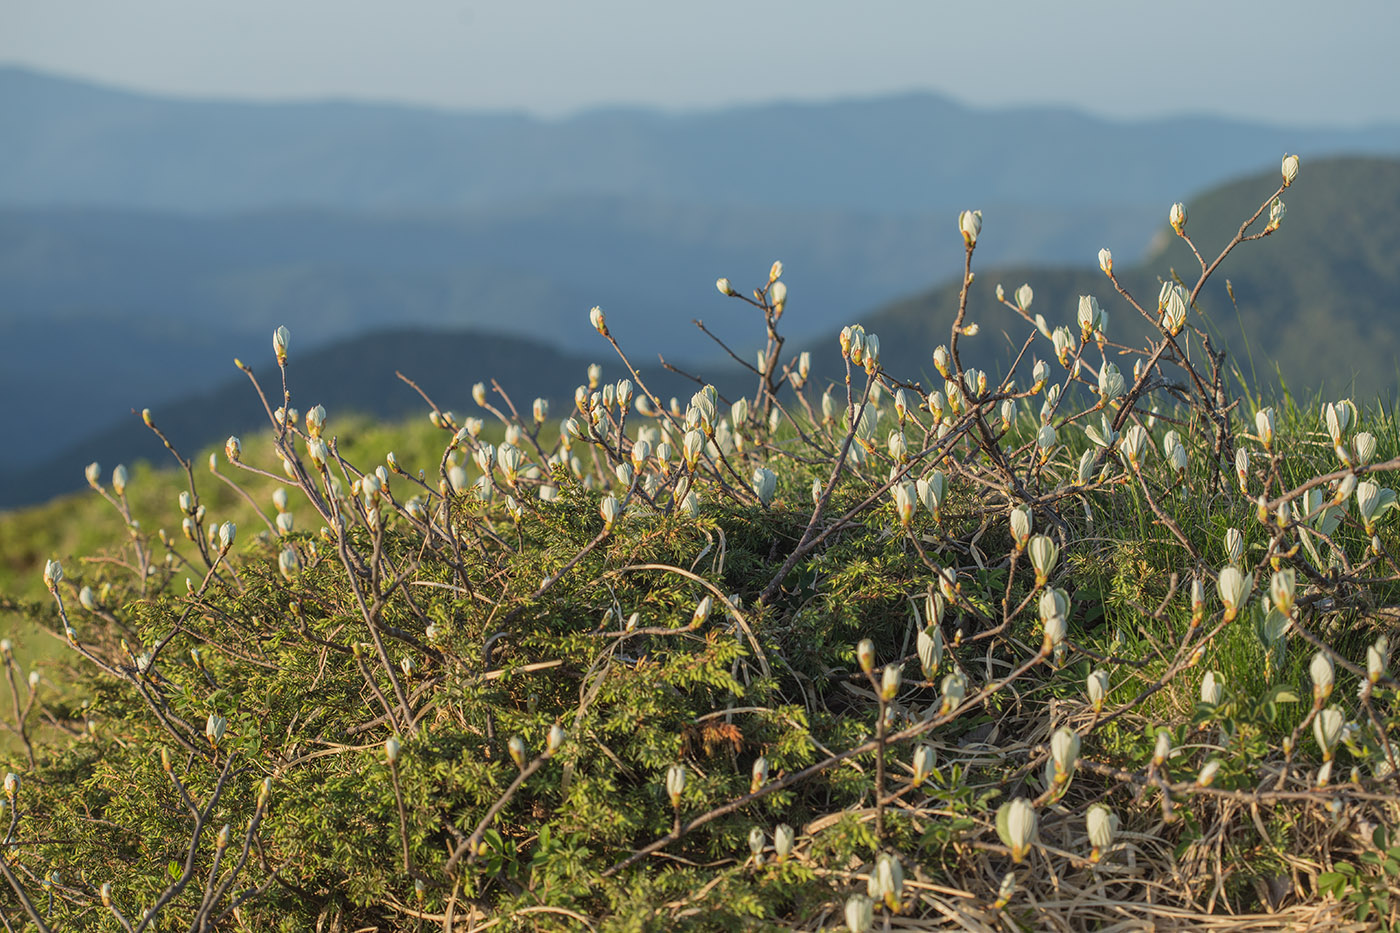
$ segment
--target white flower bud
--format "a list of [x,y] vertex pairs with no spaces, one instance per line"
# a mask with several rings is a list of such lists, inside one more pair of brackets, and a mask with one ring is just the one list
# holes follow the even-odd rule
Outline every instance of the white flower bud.
[[1205,672],[1200,688],[1200,699],[1202,703],[1211,706],[1217,706],[1223,701],[1223,678],[1214,670]]
[[784,823],[776,827],[774,834],[774,850],[779,862],[785,861],[790,854],[795,841],[795,832],[791,826]]
[[1187,219],[1187,214],[1185,206],[1182,202],[1176,202],[1171,207],[1169,213],[1169,222],[1174,231],[1179,235],[1184,235],[1184,229]]
[[396,764],[401,752],[401,740],[396,736],[390,736],[384,743],[384,749],[387,763],[392,766]]
[[1036,837],[1037,815],[1031,802],[1023,797],[1019,797],[1002,805],[998,810],[996,816],[996,827],[997,833],[1002,842],[1010,848],[1013,862],[1019,864],[1029,852]]
[[716,284],[717,290],[723,295],[732,297],[737,294],[733,288],[728,278],[722,277],[717,279]]
[[287,358],[289,339],[289,330],[284,326],[279,326],[274,333],[273,338],[273,347],[279,366],[284,365]]
[[963,210],[959,216],[959,228],[966,245],[970,247],[975,246],[978,237],[982,226],[982,211]]
[[594,306],[590,311],[589,315],[590,323],[600,335],[607,336],[608,330],[605,321],[605,317],[604,313],[600,307]]
[[1291,154],[1287,154],[1282,158],[1281,171],[1284,188],[1290,186],[1297,177],[1299,169],[1299,156]]
[[1333,662],[1326,651],[1319,650],[1314,656],[1310,664],[1309,671],[1313,687],[1314,699],[1319,705],[1327,700],[1333,692],[1335,673]]
[[1333,755],[1333,751],[1341,738],[1345,724],[1345,717],[1342,711],[1336,706],[1330,706],[1319,711],[1314,718],[1313,727],[1314,737],[1323,753],[1324,761],[1331,762]]
[[925,743],[917,746],[913,755],[912,766],[913,776],[912,780],[913,786],[918,787],[929,777],[934,768],[936,761],[936,754],[934,748],[930,745]]
[[1106,248],[1102,248],[1098,254],[1099,268],[1107,275],[1112,275],[1113,265],[1113,259],[1111,251]]
[[1086,685],[1089,698],[1095,712],[1100,712],[1104,704],[1109,685],[1110,676],[1108,671],[1102,667],[1091,671],[1086,680]]
[[1033,301],[1034,293],[1029,284],[1024,284],[1016,291],[1015,296],[1018,307],[1024,311],[1029,309]]

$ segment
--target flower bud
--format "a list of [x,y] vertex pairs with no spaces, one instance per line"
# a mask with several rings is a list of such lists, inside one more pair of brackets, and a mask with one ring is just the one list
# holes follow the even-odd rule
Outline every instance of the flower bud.
[[666,791],[673,807],[679,807],[681,796],[686,784],[687,773],[684,764],[677,763],[669,766],[665,781]]
[[1265,228],[1266,233],[1276,231],[1280,226],[1286,214],[1286,206],[1282,200],[1278,198],[1274,198],[1270,206],[1267,224]]
[[750,794],[756,793],[768,779],[769,766],[766,757],[761,755],[752,763],[751,774]]
[[1367,679],[1372,684],[1377,683],[1385,671],[1388,647],[1386,636],[1380,636],[1375,643],[1367,648]]
[[1345,724],[1345,717],[1342,711],[1336,706],[1330,706],[1317,712],[1313,722],[1314,737],[1323,753],[1324,761],[1331,762],[1333,755],[1333,751],[1341,738]]
[[1119,820],[1116,814],[1107,806],[1101,803],[1091,804],[1086,813],[1086,829],[1093,850],[1090,857],[1090,862],[1097,863],[1101,857],[1102,851],[1112,846],[1119,826]]
[[1202,768],[1198,775],[1196,783],[1201,787],[1208,787],[1213,782],[1222,762],[1218,759],[1210,759]]
[[913,755],[912,766],[913,776],[912,780],[913,786],[918,787],[929,777],[934,768],[936,761],[936,754],[934,749],[931,745],[924,743],[916,747]]
[[279,366],[285,365],[288,351],[289,335],[288,329],[284,326],[279,326],[274,333],[273,338],[273,346]]
[[1024,284],[1016,291],[1015,296],[1018,307],[1024,311],[1029,309],[1032,303],[1034,295],[1033,290],[1029,284]]
[[791,852],[795,839],[795,832],[791,826],[785,823],[776,827],[774,834],[774,850],[779,862],[784,862]]
[[1180,236],[1184,234],[1184,229],[1187,219],[1187,214],[1185,206],[1182,202],[1176,202],[1171,207],[1169,213],[1169,222],[1174,231]]
[[1036,836],[1037,816],[1032,804],[1025,797],[1019,797],[1002,805],[998,810],[996,816],[996,831],[1002,842],[1010,848],[1013,862],[1019,864],[1029,852]]
[[721,294],[730,297],[734,297],[737,293],[733,288],[728,278],[722,277],[716,280],[716,288]]
[[1207,671],[1204,676],[1200,688],[1200,699],[1202,703],[1211,706],[1217,706],[1223,701],[1223,677],[1215,671]]
[[873,902],[870,897],[857,893],[852,895],[847,899],[844,910],[845,921],[849,933],[866,933],[873,927]]
[[760,827],[755,826],[751,828],[748,838],[748,844],[752,855],[755,859],[759,859],[766,844],[766,835]]
[[510,738],[507,744],[508,752],[512,760],[519,769],[523,769],[526,764],[526,748],[523,738],[517,735]]
[[1283,185],[1285,188],[1291,185],[1298,175],[1299,167],[1299,156],[1291,154],[1287,154],[1282,158],[1281,170]]
[[982,226],[982,211],[963,210],[959,216],[959,228],[967,247],[974,247]]
[[1108,671],[1102,667],[1091,671],[1086,680],[1086,685],[1089,698],[1095,712],[1100,712],[1104,704],[1109,685],[1110,676]]
[[1160,767],[1167,761],[1171,754],[1172,750],[1172,745],[1170,733],[1164,729],[1158,732],[1155,743],[1152,761],[1155,766]]
[[64,576],[63,569],[59,561],[55,560],[47,560],[45,566],[43,573],[43,579],[46,586],[51,593],[56,591],[57,585],[62,581]]
[[227,725],[227,718],[211,713],[208,717],[206,723],[206,736],[216,749],[225,733]]
[[902,664],[889,664],[883,669],[880,695],[882,699],[888,702],[897,696],[902,682]]
[[590,311],[589,318],[591,324],[600,335],[608,336],[608,330],[606,325],[604,313],[600,307],[594,306]]
[[3,789],[6,797],[12,806],[16,798],[20,785],[20,779],[14,772],[8,772],[3,781]]
[[762,505],[766,506],[771,502],[776,490],[777,480],[776,474],[765,467],[759,467],[754,470],[751,482],[752,488]]
[[1111,251],[1106,248],[1102,248],[1098,254],[1099,268],[1107,275],[1112,276],[1113,272],[1113,259]]
[[1310,664],[1309,671],[1313,687],[1314,700],[1319,706],[1329,698],[1333,692],[1335,673],[1333,662],[1325,650],[1319,650],[1314,656]]

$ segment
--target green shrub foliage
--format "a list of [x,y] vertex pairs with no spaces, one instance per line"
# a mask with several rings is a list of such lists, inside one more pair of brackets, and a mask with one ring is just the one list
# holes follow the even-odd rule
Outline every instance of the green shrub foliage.
[[[88,474],[124,528],[107,549],[47,564],[48,601],[23,606],[62,646],[62,690],[25,674],[7,642],[4,657],[14,704],[0,907],[11,930],[248,930],[593,929],[865,928],[887,921],[984,929],[1041,927],[1049,910],[1069,926],[1301,908],[1396,919],[1385,833],[1397,806],[1396,684],[1387,670],[1398,575],[1385,474],[1398,466],[1394,420],[1348,402],[1267,407],[1234,378],[1195,299],[1220,262],[1202,258],[1198,276],[1165,279],[1156,305],[1121,288],[1104,251],[1104,302],[1086,295],[1067,326],[1051,327],[1027,285],[992,308],[967,307],[981,214],[958,218],[967,262],[962,296],[928,375],[884,372],[877,335],[851,325],[838,341],[844,377],[819,384],[806,354],[786,353],[779,328],[788,298],[779,263],[749,298],[721,279],[718,289],[765,328],[749,397],[729,399],[702,385],[689,401],[654,397],[597,308],[590,320],[621,363],[614,382],[591,370],[565,417],[476,385],[477,418],[454,415],[423,396],[440,442],[423,463],[352,462],[324,409],[296,412],[295,348],[279,329],[274,380],[249,376],[272,428],[196,463],[165,439],[184,471],[164,477]],[[1030,324],[1008,374],[964,369],[958,348],[1003,328],[996,315]],[[1278,230],[1289,162],[1281,184],[1218,255]],[[1105,308],[1145,320],[1157,335],[1143,346],[1115,344]],[[163,484],[159,511],[140,515],[132,483]],[[1170,219],[1194,252],[1184,208]]]

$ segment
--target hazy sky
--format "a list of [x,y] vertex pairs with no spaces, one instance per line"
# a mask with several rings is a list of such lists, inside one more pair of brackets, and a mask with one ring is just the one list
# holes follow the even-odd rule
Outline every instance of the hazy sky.
[[165,93],[262,99],[352,97],[466,108],[517,109],[551,115],[617,102],[688,108],[780,99],[826,99],[919,89],[937,90],[971,104],[1061,103],[1117,118],[1213,112],[1289,124],[1400,121],[1399,1],[1323,2],[1316,0],[1138,2],[1134,0],[921,2],[812,0],[399,0],[0,0],[0,61]]

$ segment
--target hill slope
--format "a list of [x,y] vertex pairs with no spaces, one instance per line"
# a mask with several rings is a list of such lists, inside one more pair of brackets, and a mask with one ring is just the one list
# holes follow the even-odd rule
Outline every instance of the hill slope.
[[[1231,359],[1248,374],[1252,365],[1264,389],[1277,384],[1273,364],[1291,391],[1368,399],[1395,395],[1400,364],[1400,310],[1393,301],[1400,284],[1400,160],[1345,158],[1305,162],[1298,182],[1284,193],[1288,212],[1280,230],[1261,241],[1242,244],[1230,256],[1197,302],[1207,327],[1231,349]],[[1115,294],[1109,282],[1090,260],[1079,268],[997,267],[978,262],[969,301],[969,319],[981,322],[982,334],[962,342],[965,364],[1003,370],[1029,330],[1019,317],[995,302],[995,286],[1001,282],[1009,296],[1024,281],[1034,287],[1033,313],[1043,314],[1051,327],[1074,322],[1079,294],[1093,294],[1110,314],[1110,336],[1134,345],[1148,329],[1138,314]],[[933,373],[930,351],[947,340],[959,290],[954,281],[859,318],[867,329],[881,334],[884,365],[895,373]],[[1188,200],[1188,232],[1207,259],[1212,259],[1279,181],[1276,171],[1236,181]],[[1174,271],[1193,284],[1201,269],[1185,244],[1165,224],[1165,204],[1157,245],[1146,260],[1134,266],[1114,263],[1120,280],[1147,310],[1154,310],[1160,282]],[[981,239],[992,242],[999,232],[990,217]],[[1053,355],[1047,341],[1038,342],[1036,356],[1047,360]],[[1233,285],[1238,315],[1226,291],[1226,280]]]

